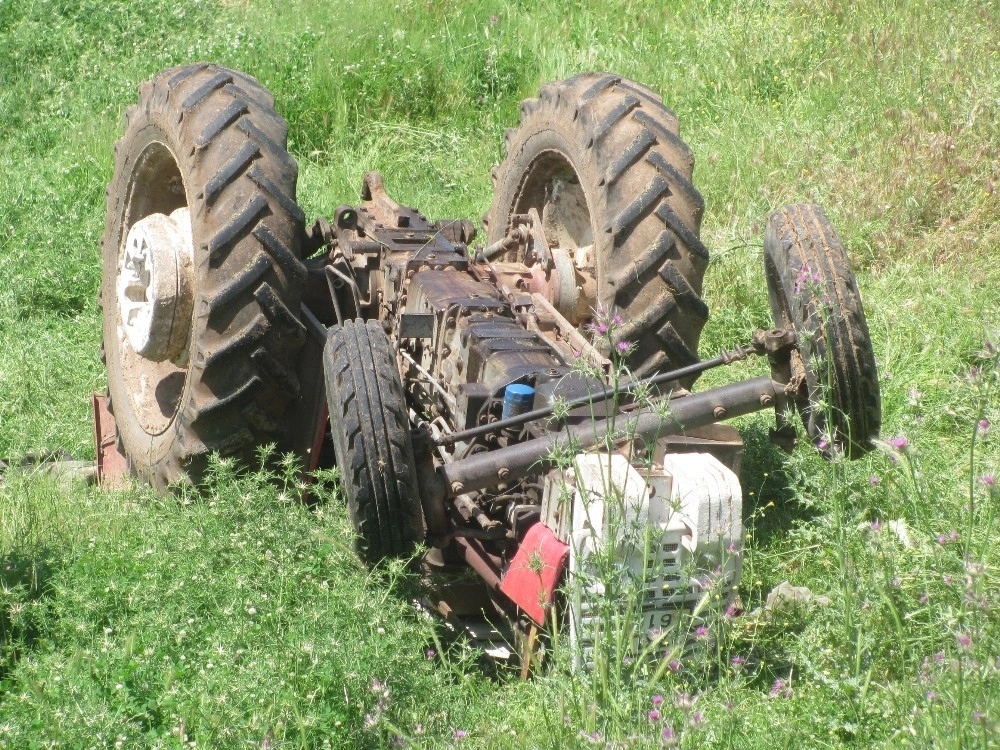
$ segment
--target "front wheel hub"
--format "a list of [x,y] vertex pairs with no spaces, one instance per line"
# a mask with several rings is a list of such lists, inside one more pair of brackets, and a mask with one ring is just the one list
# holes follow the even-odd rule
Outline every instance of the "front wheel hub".
[[130,228],[123,248],[118,271],[117,290],[122,330],[133,350],[143,358],[158,362],[169,361],[183,366],[190,333],[194,296],[193,269],[193,247],[189,209],[180,207],[169,215],[158,213],[144,217]]

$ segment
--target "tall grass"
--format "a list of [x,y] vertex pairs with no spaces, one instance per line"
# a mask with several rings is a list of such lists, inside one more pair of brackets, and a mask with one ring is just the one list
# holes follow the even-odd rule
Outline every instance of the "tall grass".
[[[137,84],[167,66],[205,58],[249,71],[274,91],[300,165],[300,200],[311,217],[355,199],[364,170],[380,169],[394,195],[434,216],[480,216],[490,203],[489,167],[501,158],[502,129],[516,124],[519,99],[534,95],[539,84],[587,69],[610,69],[661,91],[699,158],[695,176],[708,201],[702,235],[714,254],[704,293],[713,313],[701,342],[705,357],[770,323],[760,265],[760,226],[770,208],[807,199],[825,204],[854,260],[881,369],[886,446],[860,462],[832,469],[806,448],[786,459],[766,441],[766,417],[742,418],[747,544],[741,599],[748,614],[732,618],[712,660],[679,660],[658,682],[626,681],[599,705],[557,669],[524,684],[503,675],[487,679],[463,644],[409,608],[413,582],[400,569],[365,573],[350,557],[348,525],[334,496],[311,511],[281,499],[282,478],[220,465],[204,500],[164,501],[138,489],[109,494],[40,477],[8,476],[0,487],[0,558],[4,563],[0,636],[0,747],[335,747],[428,746],[523,747],[663,745],[668,725],[685,747],[994,747],[998,741],[996,491],[982,480],[1000,468],[998,401],[982,340],[997,341],[1000,270],[990,259],[997,237],[999,18],[990,2],[627,2],[289,2],[4,0],[0,10],[0,457],[46,447],[91,457],[87,395],[102,386],[97,298],[104,185],[110,177],[112,147]],[[765,595],[784,579],[830,598],[830,605],[764,614]],[[702,378],[699,388],[761,371],[747,362]]]

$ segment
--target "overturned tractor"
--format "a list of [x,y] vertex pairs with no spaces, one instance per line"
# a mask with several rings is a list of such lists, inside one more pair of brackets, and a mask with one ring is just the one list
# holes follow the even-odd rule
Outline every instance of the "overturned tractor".
[[[445,613],[502,612],[524,632],[565,626],[584,647],[601,636],[587,598],[604,593],[585,574],[602,550],[615,549],[620,569],[642,582],[633,648],[656,642],[676,623],[701,616],[707,582],[730,597],[738,581],[742,526],[739,434],[722,421],[764,409],[775,410],[775,439],[787,443],[796,433],[788,418],[795,411],[821,449],[854,458],[868,450],[879,429],[880,405],[875,365],[859,292],[838,236],[820,207],[794,204],[771,214],[765,235],[765,265],[774,326],[710,360],[698,360],[698,338],[709,312],[700,292],[710,253],[698,237],[704,202],[692,182],[694,157],[679,136],[678,120],[650,89],[616,76],[589,72],[542,88],[540,97],[523,102],[520,127],[507,132],[505,160],[493,171],[494,195],[479,245],[471,221],[432,221],[391,199],[378,173],[365,174],[360,200],[308,225],[296,201],[297,166],[286,150],[286,126],[267,91],[248,75],[204,63],[166,70],[142,86],[116,150],[103,247],[103,352],[108,372],[107,410],[99,402],[100,471],[110,476],[116,451],[132,474],[160,488],[202,475],[209,453],[246,457],[265,442],[298,454],[306,470],[339,467],[359,552],[370,563],[422,550],[430,567],[472,566],[481,585],[447,587],[435,601]],[[700,372],[756,355],[768,359],[770,375],[691,393]],[[640,529],[634,544],[616,544],[630,529]],[[568,575],[589,582],[564,587]]]

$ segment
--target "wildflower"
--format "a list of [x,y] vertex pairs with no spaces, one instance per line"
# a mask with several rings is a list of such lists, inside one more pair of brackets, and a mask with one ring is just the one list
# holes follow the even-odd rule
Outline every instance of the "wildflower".
[[938,539],[938,543],[941,545],[946,545],[948,541],[947,537],[943,534],[939,534]]
[[898,452],[903,452],[907,448],[908,444],[907,438],[903,435],[899,435],[891,439],[890,444],[892,448]]
[[881,525],[878,519],[871,523],[870,528],[871,531],[876,533],[881,530]]
[[664,727],[661,733],[664,747],[673,747],[677,745],[678,740],[678,736],[671,727]]
[[708,627],[701,625],[703,626],[698,626],[695,630],[695,636],[699,638],[704,638],[708,636],[709,632]]
[[430,660],[433,660],[436,656],[436,651],[433,649],[427,649],[425,653],[426,658]]
[[738,611],[735,605],[731,604],[725,609],[725,616],[727,619],[731,619],[737,616]]
[[694,711],[689,720],[689,725],[692,727],[697,727],[701,725],[703,721],[703,713],[700,711]]
[[616,313],[611,321],[614,326],[621,326],[624,322],[622,317]]
[[490,24],[491,25],[495,25],[499,22],[499,18],[495,15],[491,15],[489,20]]
[[675,659],[673,659],[668,662],[668,668],[672,671],[676,671],[680,670],[681,666],[680,662]]
[[622,340],[617,343],[616,347],[619,353],[624,354],[630,349],[631,345],[628,341]]
[[739,668],[746,664],[746,659],[743,657],[738,655],[731,658],[731,663],[734,667]]
[[972,710],[972,717],[973,721],[978,722],[982,721],[984,718],[984,713],[978,710]]
[[777,696],[783,691],[785,687],[785,682],[781,679],[776,679],[771,688],[769,694],[773,697]]
[[460,729],[456,729],[453,733],[454,739],[459,740],[466,738],[467,734],[466,730]]
[[929,596],[925,593],[919,598],[919,602],[922,604],[926,604],[929,600]]
[[817,447],[820,451],[824,451],[828,450],[829,446],[829,442],[825,438],[821,438],[817,443]]
[[654,707],[660,707],[664,700],[662,696],[658,694],[651,697],[651,702]]
[[962,633],[957,636],[957,641],[959,646],[964,650],[968,649],[972,644],[971,638],[968,634]]
[[978,481],[989,487],[994,487],[996,484],[996,477],[992,474],[981,476]]
[[869,483],[874,486],[875,485],[879,485],[881,480],[880,479],[877,475],[872,475],[869,479]]
[[984,433],[988,431],[990,427],[990,422],[987,418],[983,418],[979,421],[978,426],[979,430]]
[[897,576],[893,578],[891,583],[894,588],[900,588],[902,583],[901,578]]
[[674,700],[674,705],[680,710],[686,713],[690,712],[693,709],[697,699],[686,693],[677,695]]
[[660,711],[654,709],[648,712],[648,716],[649,720],[654,723],[659,721],[661,717]]
[[934,701],[937,697],[935,692],[933,691],[928,691],[926,694],[926,699],[929,701]]

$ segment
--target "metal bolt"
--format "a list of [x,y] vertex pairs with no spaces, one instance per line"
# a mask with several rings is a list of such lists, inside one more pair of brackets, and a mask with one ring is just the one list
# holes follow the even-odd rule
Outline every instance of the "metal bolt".
[[764,393],[766,394],[761,394],[759,401],[762,406],[767,407],[773,404],[773,399],[771,395]]
[[415,271],[413,270],[408,270],[406,276],[407,279],[411,279],[415,275]]
[[510,472],[509,468],[505,467],[498,468],[497,475],[498,479],[505,480],[509,476]]
[[716,419],[722,419],[726,417],[727,411],[724,407],[720,406],[716,406],[713,411],[713,414]]
[[464,489],[464,485],[458,481],[454,481],[451,485],[451,489],[453,493],[457,494],[461,494]]

